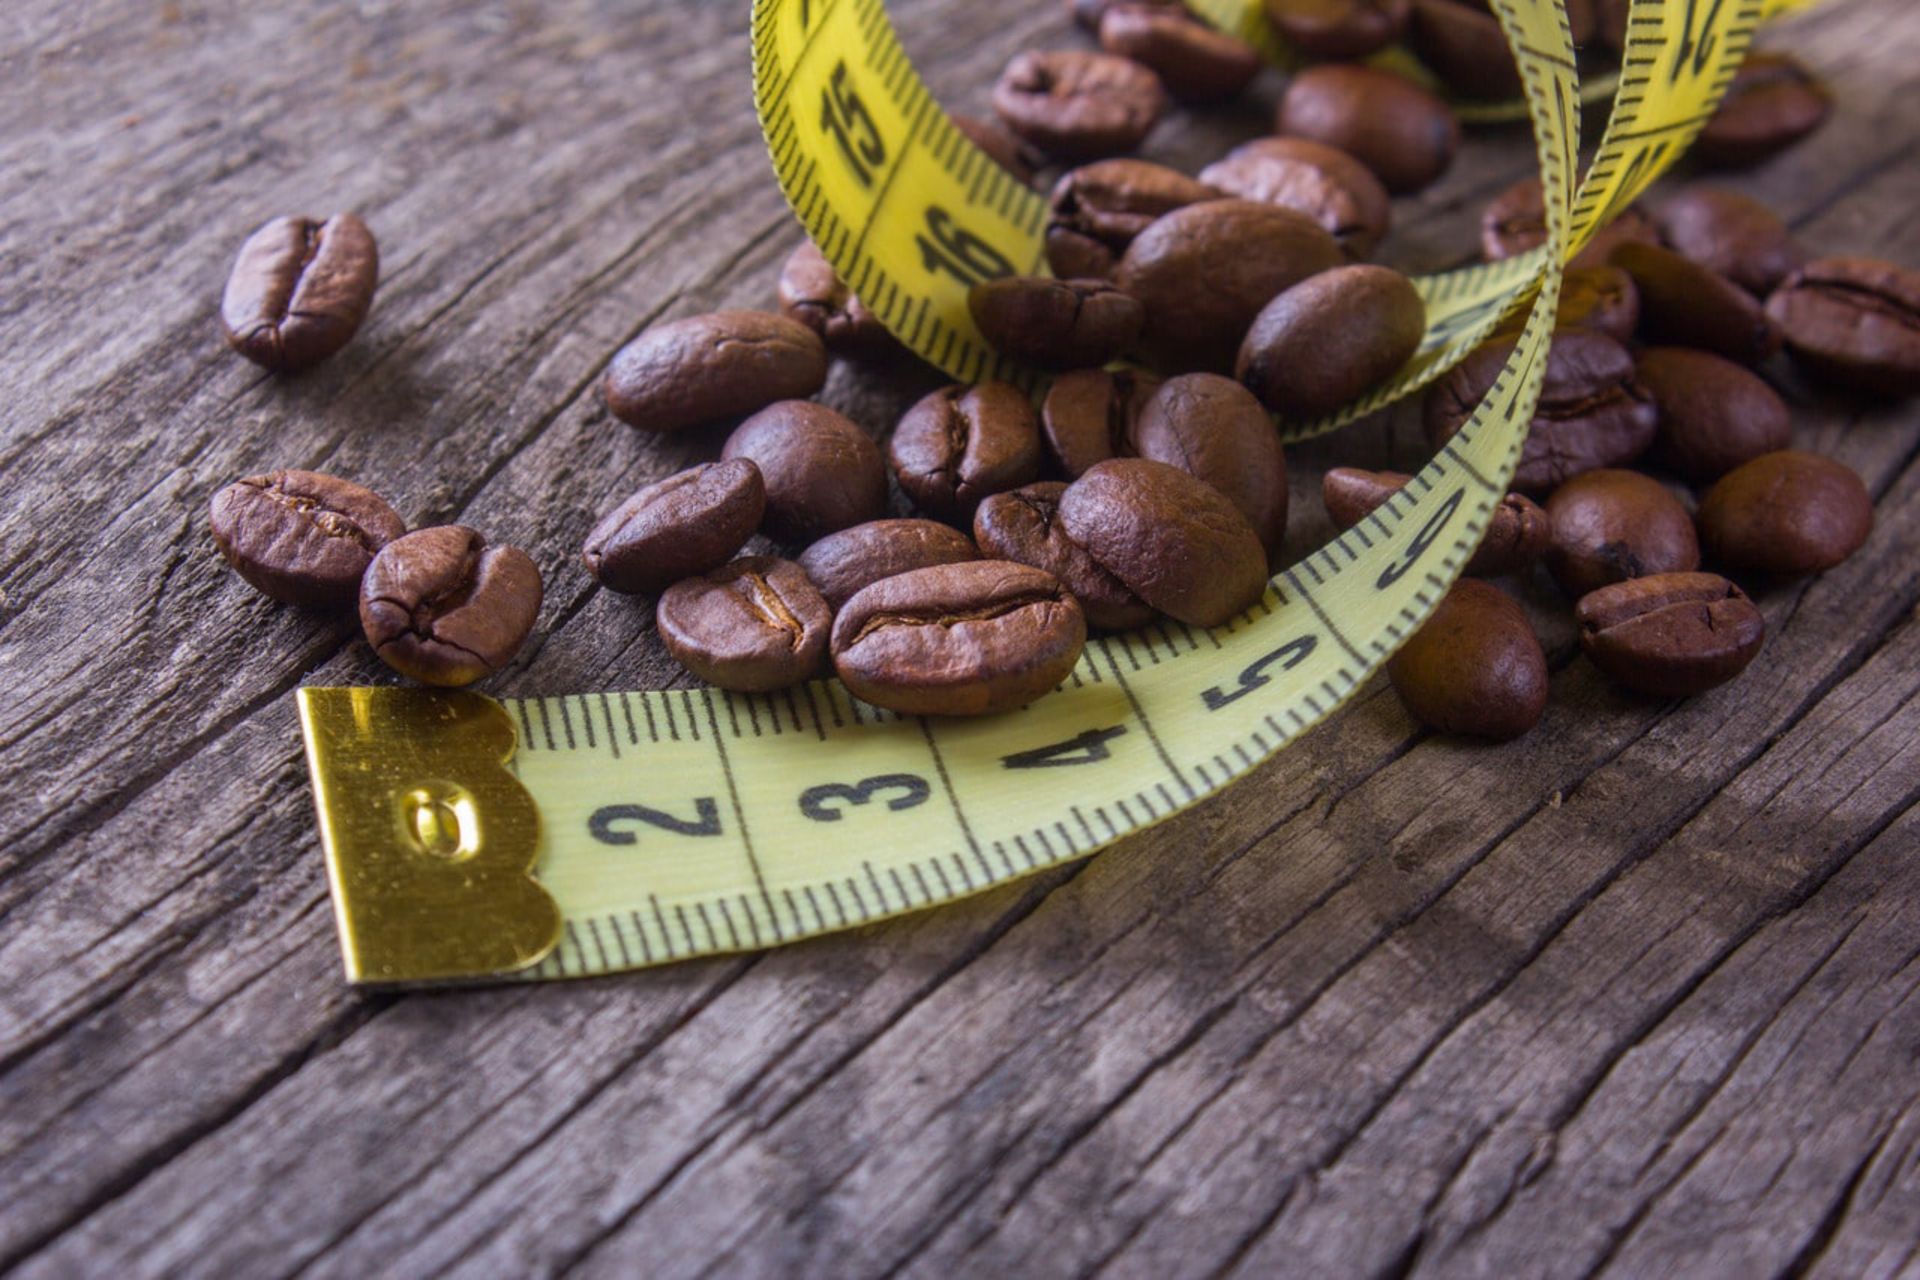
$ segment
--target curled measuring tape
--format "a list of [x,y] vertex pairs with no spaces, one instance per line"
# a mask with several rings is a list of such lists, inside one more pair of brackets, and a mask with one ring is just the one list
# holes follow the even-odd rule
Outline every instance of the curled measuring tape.
[[[980,721],[910,719],[863,705],[830,680],[767,696],[704,689],[517,699],[390,688],[303,688],[298,699],[348,978],[370,983],[571,977],[784,943],[935,905],[1089,853],[1219,791],[1342,705],[1428,615],[1474,550],[1515,466],[1538,397],[1564,263],[1685,149],[1736,70],[1756,25],[1799,0],[1634,0],[1613,116],[1582,184],[1574,184],[1581,92],[1561,0],[1492,0],[1521,70],[1545,195],[1548,244],[1528,256],[1419,280],[1430,324],[1418,355],[1392,384],[1323,422],[1281,424],[1289,439],[1323,433],[1410,392],[1453,365],[1515,309],[1529,309],[1513,357],[1467,426],[1396,497],[1343,536],[1277,575],[1254,609],[1213,632],[1168,622],[1091,641],[1066,686],[1024,710]],[[878,0],[755,0],[752,34],[756,104],[780,184],[805,228],[850,286],[914,351],[960,380],[1032,376],[1003,362],[973,330],[965,294],[978,279],[1039,268],[1045,205],[964,140],[915,75]],[[1221,28],[1260,35],[1259,5],[1245,0],[1195,0]]]

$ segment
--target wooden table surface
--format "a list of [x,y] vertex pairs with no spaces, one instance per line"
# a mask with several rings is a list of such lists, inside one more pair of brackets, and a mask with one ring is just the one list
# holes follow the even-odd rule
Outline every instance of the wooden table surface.
[[[224,569],[204,529],[207,498],[233,477],[287,464],[371,481],[417,523],[465,521],[532,551],[550,582],[538,637],[494,692],[554,692],[674,684],[644,605],[594,590],[573,555],[596,513],[643,482],[713,451],[719,437],[648,440],[609,418],[593,387],[613,350],[656,320],[727,305],[766,306],[797,229],[775,187],[750,113],[745,0],[366,0],[350,4],[9,0],[0,25],[0,1131],[0,1268],[26,1275],[1019,1274],[1887,1275],[1920,1271],[1920,406],[1853,406],[1771,370],[1795,405],[1798,441],[1857,467],[1879,502],[1869,546],[1833,573],[1765,591],[1769,646],[1738,684],[1680,705],[1618,695],[1577,654],[1566,609],[1543,578],[1526,589],[1555,668],[1547,720],[1518,744],[1476,747],[1419,732],[1383,685],[1221,797],[1097,857],[942,910],[786,949],[568,985],[366,995],[342,984],[291,693],[298,685],[384,679],[353,625],[271,606]],[[1920,25],[1904,0],[1839,0],[1772,33],[1831,77],[1840,108],[1822,135],[1735,184],[1771,199],[1813,245],[1920,263]],[[219,287],[241,238],[269,215],[352,207],[377,229],[386,267],[372,321],[344,355],[302,379],[268,378],[224,350],[215,320]],[[975,110],[1011,50],[1074,41],[1054,1],[898,2],[901,32],[943,102]],[[1526,137],[1480,133],[1441,185],[1400,207],[1388,257],[1415,270],[1463,261],[1481,203],[1531,168]],[[1413,416],[1402,410],[1296,453],[1292,558],[1327,537],[1316,477],[1330,463],[1418,463]],[[1147,153],[1191,168],[1262,127],[1276,83],[1241,107],[1163,126]],[[928,379],[839,368],[827,394],[879,432]]]

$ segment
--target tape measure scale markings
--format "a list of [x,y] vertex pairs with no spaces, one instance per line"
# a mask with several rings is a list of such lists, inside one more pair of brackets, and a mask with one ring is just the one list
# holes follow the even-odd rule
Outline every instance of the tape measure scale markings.
[[[1431,329],[1409,373],[1366,403],[1384,403],[1448,367],[1515,307],[1530,308],[1512,359],[1469,423],[1402,492],[1347,533],[1276,576],[1255,609],[1210,633],[1165,620],[1137,632],[1092,640],[1066,686],[1024,710],[980,721],[908,719],[861,704],[830,680],[766,696],[706,689],[501,700],[400,688],[302,689],[298,698],[349,979],[379,983],[594,974],[788,942],[952,900],[1094,851],[1217,792],[1342,705],[1429,614],[1471,554],[1512,474],[1539,391],[1564,261],[1680,153],[1738,64],[1754,24],[1780,0],[1720,5],[1636,0],[1617,111],[1581,189],[1575,191],[1579,86],[1559,0],[1495,0],[1494,7],[1519,58],[1546,196],[1549,244],[1526,258],[1424,279]],[[970,145],[943,115],[899,48],[880,0],[756,0],[753,27],[756,100],[779,181],[809,233],[851,286],[907,345],[959,378],[1033,377],[996,356],[973,331],[964,296],[977,279],[1039,269],[1045,203]],[[1358,406],[1334,420],[1288,426],[1290,436],[1317,434],[1366,411]]]

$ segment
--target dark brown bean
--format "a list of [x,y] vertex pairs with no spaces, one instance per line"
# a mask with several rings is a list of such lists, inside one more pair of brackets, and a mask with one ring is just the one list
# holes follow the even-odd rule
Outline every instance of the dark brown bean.
[[1644,348],[1636,358],[1636,377],[1659,404],[1660,425],[1654,456],[1691,482],[1708,482],[1763,454],[1786,448],[1792,435],[1788,407],[1770,385],[1747,369],[1713,353],[1678,347]]
[[1266,412],[1245,386],[1219,375],[1200,373],[1170,378],[1147,398],[1136,420],[1130,442],[1132,455],[1171,465],[1203,481],[1228,498],[1246,516],[1270,556],[1279,550],[1285,533],[1288,502],[1287,470],[1279,436]]
[[1601,468],[1578,475],[1554,491],[1545,506],[1552,530],[1546,564],[1563,591],[1574,600],[1613,582],[1658,574],[1693,571],[1699,567],[1700,551],[1691,514],[1679,499],[1656,479],[1635,472]]
[[1029,51],[1016,55],[1004,70],[991,95],[994,110],[1013,132],[1050,156],[1067,162],[1086,161],[1131,151],[1143,141],[1166,107],[1166,93],[1154,72],[1128,59],[1109,54],[1078,51]]
[[[1520,180],[1494,198],[1482,212],[1480,231],[1482,254],[1489,261],[1499,261],[1528,252],[1546,243],[1544,195],[1538,177]],[[1569,265],[1578,268],[1603,266],[1615,246],[1628,242],[1657,243],[1659,234],[1654,222],[1635,204],[1627,207],[1597,231]]]
[[1231,196],[1281,205],[1308,215],[1335,236],[1350,259],[1359,260],[1369,256],[1391,224],[1391,197],[1374,172],[1348,153],[1307,138],[1276,137],[1255,138],[1235,148],[1226,158],[1201,171],[1201,180]]
[[784,265],[776,288],[782,313],[808,327],[833,351],[855,356],[877,357],[898,354],[903,349],[878,317],[843,284],[832,265],[810,239],[797,246]]
[[1051,369],[1102,365],[1122,353],[1138,338],[1145,315],[1139,302],[1104,279],[1058,279],[1017,275],[976,284],[969,293],[969,310],[981,333],[996,350],[1014,360]]
[[279,217],[258,228],[243,245],[225,287],[220,311],[226,336],[233,349],[257,365],[279,372],[300,372],[339,352],[353,337],[369,312],[377,283],[379,262],[376,241],[364,221],[349,212],[320,221],[303,217]]
[[1063,473],[1073,480],[1098,463],[1114,457],[1131,456],[1134,425],[1145,402],[1162,383],[1158,377],[1129,370],[1081,370],[1058,377],[1049,388],[1040,413],[1046,446]]
[[1795,576],[1822,571],[1841,563],[1864,544],[1873,529],[1873,500],[1855,471],[1836,461],[1803,451],[1783,450],[1758,457],[1724,476],[1704,495],[1696,519],[1703,549],[1712,562],[1733,570]]
[[840,678],[857,697],[904,715],[980,715],[1021,707],[1047,693],[1069,677],[1085,645],[1086,624],[1082,609],[1060,581],[1042,570],[1003,561],[979,561],[922,569],[877,582],[854,596],[840,612],[832,632],[832,657]]
[[814,542],[797,561],[834,611],[839,609],[858,591],[879,580],[926,567],[980,559],[980,553],[966,534],[940,522],[924,519],[883,519],[852,526]]
[[970,523],[974,509],[984,497],[1029,483],[1039,475],[1041,456],[1037,416],[1026,394],[1008,383],[991,381],[974,386],[953,385],[927,395],[905,413],[889,442],[889,459],[902,490],[922,509],[935,517],[957,523]]
[[1230,371],[1247,328],[1270,298],[1306,277],[1344,264],[1344,255],[1332,237],[1312,220],[1291,210],[1242,200],[1226,199],[1181,208],[1159,219],[1132,241],[1115,274],[1118,284],[1146,308],[1141,348],[1161,372]]
[[1290,80],[1277,116],[1277,132],[1308,138],[1350,153],[1370,168],[1390,192],[1409,195],[1431,184],[1448,168],[1459,145],[1459,124],[1445,103],[1404,77],[1371,67],[1339,64],[1306,68]]
[[763,527],[770,536],[788,542],[807,543],[834,531],[880,517],[886,507],[886,465],[876,444],[851,420],[823,405],[790,399],[768,406],[739,425],[724,444],[722,458],[751,460],[758,468],[764,481],[766,500]]
[[1448,89],[1461,97],[1494,100],[1516,99],[1523,93],[1520,72],[1497,19],[1484,5],[1470,0],[1414,0],[1410,34],[1414,51]]
[[1775,213],[1757,200],[1728,189],[1699,184],[1687,188],[1658,208],[1657,217],[1665,244],[1681,255],[1727,278],[1761,298],[1806,261],[1807,254],[1787,226]]
[[1634,691],[1661,697],[1685,697],[1701,693],[1733,679],[1749,665],[1765,643],[1764,617],[1736,585],[1716,575],[1696,572],[1642,577],[1605,587],[1584,597],[1576,607],[1582,647],[1591,662],[1613,681]]
[[1210,627],[1222,624],[1260,599],[1267,582],[1267,560],[1257,533],[1237,506],[1209,485],[1173,467],[1146,459],[1114,459],[1096,465],[1069,486],[1060,501],[1060,520],[1069,537],[1150,606],[1191,625]]
[[1920,393],[1920,272],[1871,258],[1830,257],[1811,262],[1788,277],[1767,302],[1767,313],[1779,325],[1794,359],[1814,375],[1843,388],[1897,396]]
[[[1520,493],[1508,493],[1495,508],[1479,546],[1463,570],[1475,577],[1494,577],[1525,572],[1547,549],[1553,529],[1544,509]],[[1350,529],[1413,479],[1403,473],[1335,467],[1323,476],[1322,497],[1330,519],[1337,529]]]
[[242,479],[217,493],[210,504],[210,530],[221,553],[246,582],[270,598],[298,606],[314,608],[347,608],[356,601],[361,578],[377,551],[406,532],[404,522],[381,497],[362,486],[326,474],[300,470],[279,470]]
[[1409,24],[1411,0],[1263,0],[1266,13],[1273,26],[1287,44],[1309,58],[1336,61],[1350,61],[1364,58],[1399,40]]
[[825,384],[827,349],[813,329],[787,316],[757,311],[726,311],[689,317],[651,328],[616,353],[603,380],[604,397],[614,415],[630,425],[653,432],[673,432],[750,413],[779,400],[809,396]]
[[1455,584],[1425,623],[1387,663],[1390,682],[1411,716],[1439,732],[1507,741],[1529,732],[1543,715],[1550,686],[1545,654],[1522,608],[1498,588],[1479,580],[1464,579]]
[[739,558],[705,574],[676,582],[661,595],[656,612],[658,632],[670,655],[696,677],[716,687],[741,692],[765,692],[789,687],[820,674],[833,618],[827,603],[797,563],[776,557],[752,556]]
[[1213,103],[1234,97],[1248,85],[1263,65],[1259,55],[1247,42],[1210,26],[1185,9],[1158,4],[1109,4],[1098,26],[1099,42],[1108,52],[1132,59],[1152,70],[1172,97],[1188,103]]
[[731,559],[759,527],[765,510],[765,487],[757,466],[750,460],[739,458],[702,464],[643,487],[607,514],[588,535],[581,555],[588,570],[605,588],[629,594],[657,594],[674,582],[713,570]]
[[953,113],[949,117],[954,126],[975,146],[1023,185],[1032,187],[1039,170],[1046,164],[1046,157],[998,122],[960,113]]
[[1748,365],[1761,363],[1780,349],[1781,334],[1758,300],[1730,280],[1667,249],[1648,244],[1626,243],[1614,248],[1609,261],[1632,275],[1640,300],[1641,331],[1650,342],[1709,350]]
[[1831,98],[1822,82],[1790,55],[1750,51],[1716,111],[1696,139],[1689,153],[1703,163],[1737,168],[1755,165],[1801,140],[1824,123],[1831,109]]
[[983,500],[974,517],[974,538],[986,555],[1045,570],[1060,580],[1080,604],[1089,626],[1106,630],[1129,630],[1149,622],[1154,612],[1067,535],[1057,511],[1066,486],[1064,482],[1038,482]]
[[1268,408],[1288,418],[1307,421],[1329,414],[1390,378],[1415,354],[1425,334],[1425,304],[1408,278],[1388,268],[1365,264],[1337,268],[1309,277],[1276,296],[1256,317],[1241,344],[1234,372]]
[[1140,160],[1122,158],[1101,161],[1069,171],[1058,180],[1049,197],[1049,219],[1044,233],[1049,267],[1060,278],[1095,278],[1108,276],[1134,238],[1158,217],[1187,205],[1219,198],[1219,192],[1174,169]]
[[359,611],[363,632],[376,653],[389,667],[419,682],[442,686],[464,686],[500,670],[514,657],[532,630],[542,599],[541,575],[530,557],[515,547],[490,545],[480,533],[462,526],[440,526],[417,530],[389,542],[373,559],[360,583]]

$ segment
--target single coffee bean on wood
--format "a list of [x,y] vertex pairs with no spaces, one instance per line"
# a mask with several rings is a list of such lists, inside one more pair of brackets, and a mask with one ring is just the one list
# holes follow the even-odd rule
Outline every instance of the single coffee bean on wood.
[[1804,451],[1782,450],[1758,457],[1724,476],[1704,495],[1696,519],[1703,549],[1712,563],[1733,570],[1797,577],[1837,566],[1862,546],[1872,531],[1874,515],[1871,496],[1857,474],[1842,463]]
[[1660,423],[1654,457],[1690,481],[1708,482],[1763,454],[1786,448],[1792,436],[1788,405],[1768,383],[1744,367],[1713,353],[1680,347],[1648,347],[1636,356],[1636,377],[1658,403]]
[[1920,393],[1920,272],[1885,261],[1859,257],[1827,257],[1811,262],[1789,276],[1767,301],[1767,314],[1779,325],[1791,354],[1808,372],[1841,388],[1897,396]]
[[974,520],[974,538],[986,555],[1041,569],[1058,577],[1079,603],[1090,627],[1106,630],[1129,630],[1146,624],[1154,616],[1151,609],[1069,537],[1059,519],[1058,504],[1067,486],[1064,482],[1042,481],[987,498],[977,509]]
[[1271,24],[1287,45],[1310,59],[1333,61],[1360,60],[1398,41],[1408,26],[1412,0],[1264,0],[1264,9]]
[[359,612],[364,634],[377,655],[392,669],[419,682],[441,686],[462,686],[499,671],[514,657],[530,634],[542,600],[542,579],[532,559],[516,547],[490,545],[479,532],[458,525],[423,528],[390,541],[373,559],[360,583]]
[[1824,85],[1806,68],[1789,55],[1756,51],[1748,54],[1713,115],[1695,139],[1689,154],[1702,163],[1737,168],[1753,166],[1798,142],[1823,124],[1831,110],[1831,99]]
[[616,352],[604,378],[603,391],[610,410],[626,424],[665,434],[754,412],[774,402],[813,395],[825,382],[828,353],[818,334],[800,321],[773,313],[737,310],[693,316],[651,328]]
[[1386,232],[1390,222],[1390,196],[1372,172],[1348,154],[1305,138],[1271,138],[1253,139],[1201,171],[1198,180],[1230,196],[1287,207],[1312,219],[1333,235],[1350,261],[1366,259]]
[[1133,426],[1130,454],[1171,465],[1203,481],[1228,498],[1247,517],[1270,557],[1279,550],[1285,535],[1288,501],[1287,469],[1279,435],[1257,399],[1241,384],[1217,374],[1197,373],[1170,378],[1147,398]]
[[1213,487],[1176,468],[1146,459],[1115,459],[1099,463],[1071,484],[1060,499],[1060,520],[1069,537],[1150,606],[1192,626],[1218,626],[1259,601],[1267,582],[1267,558],[1257,533],[1240,509]]
[[1132,455],[1135,422],[1144,405],[1163,380],[1134,370],[1078,370],[1055,379],[1044,398],[1040,417],[1046,446],[1059,468],[1069,479],[1075,479],[1100,461]]
[[350,212],[319,220],[301,217],[277,217],[256,230],[243,245],[226,284],[220,310],[228,343],[248,360],[276,372],[298,372],[316,365],[340,350],[351,340],[368,314],[377,284],[379,261],[376,241],[364,221]]
[[1456,582],[1428,620],[1387,663],[1388,678],[1410,716],[1436,731],[1506,741],[1528,733],[1543,716],[1550,686],[1545,654],[1521,606],[1496,587],[1474,578]]
[[773,538],[801,544],[883,515],[887,499],[886,466],[877,445],[851,420],[822,404],[790,399],[769,406],[740,423],[723,446],[722,458],[751,460],[759,469],[765,486],[764,530]]
[[1449,167],[1460,142],[1458,120],[1442,100],[1400,75],[1366,66],[1336,64],[1310,67],[1296,74],[1287,87],[1277,118],[1277,133],[1304,137],[1346,151],[1367,165],[1391,193],[1409,195],[1431,184]]
[[889,442],[889,459],[902,490],[923,510],[937,518],[969,525],[975,507],[984,497],[1029,483],[1038,476],[1042,459],[1037,416],[1026,394],[1010,384],[991,380],[972,387],[958,383],[929,394],[906,411]]
[[[1538,177],[1520,180],[1494,198],[1482,211],[1480,229],[1481,250],[1486,261],[1499,261],[1528,252],[1546,243],[1547,236],[1543,190]],[[1627,242],[1658,243],[1658,228],[1636,203],[1628,206],[1598,230],[1569,265],[1578,268],[1604,265],[1614,247]]]
[[713,570],[731,559],[759,527],[765,511],[765,488],[759,469],[751,460],[736,458],[696,466],[645,486],[608,513],[587,536],[581,555],[587,569],[603,587],[627,594],[657,594],[676,581]]
[[1545,506],[1552,530],[1546,565],[1563,591],[1574,600],[1614,582],[1658,574],[1695,571],[1700,565],[1700,551],[1691,514],[1679,499],[1657,480],[1637,472],[1601,468],[1578,475],[1554,491]]
[[1102,365],[1122,353],[1138,338],[1145,314],[1139,302],[1105,279],[1055,279],[1047,277],[1013,276],[977,284],[969,291],[969,310],[981,333],[996,350],[1014,360],[1044,368],[1055,369]]
[[1696,183],[1660,206],[1656,215],[1665,244],[1683,256],[1723,276],[1762,298],[1807,260],[1806,252],[1779,216],[1755,199],[1726,188]]
[[1013,57],[992,90],[992,105],[997,115],[1016,134],[1058,161],[1083,162],[1132,151],[1143,141],[1167,106],[1165,91],[1155,73],[1136,62],[1110,54],[1081,51],[1026,51]]
[[1709,350],[1748,365],[1759,364],[1780,350],[1781,332],[1755,297],[1723,276],[1663,247],[1627,242],[1612,249],[1609,261],[1632,275],[1640,300],[1640,328],[1647,341]]
[[821,673],[833,616],[824,598],[797,563],[776,557],[752,556],[739,558],[702,575],[676,582],[661,595],[656,612],[658,632],[669,653],[695,676],[713,686],[740,692],[765,692],[789,687]]
[[1311,276],[1280,293],[1256,316],[1240,347],[1234,373],[1267,407],[1290,419],[1309,420],[1329,414],[1387,380],[1413,356],[1425,335],[1425,304],[1409,278],[1387,267],[1363,264],[1336,268]]
[[1734,678],[1747,667],[1765,644],[1765,619],[1738,586],[1715,574],[1692,572],[1642,577],[1604,587],[1582,598],[1575,609],[1582,647],[1591,662],[1611,680],[1630,690],[1659,697],[1685,697],[1705,692]]
[[949,117],[956,128],[975,146],[1023,185],[1032,187],[1038,171],[1047,163],[1045,156],[997,121],[960,113],[952,113]]
[[1170,96],[1187,103],[1216,103],[1232,98],[1248,86],[1263,64],[1258,53],[1243,40],[1209,26],[1186,9],[1163,5],[1126,3],[1108,6],[1098,26],[1100,45],[1110,53],[1129,58],[1153,70]]
[[1087,622],[1079,605],[1058,578],[1039,569],[1003,561],[986,560],[921,569],[880,581],[857,593],[840,612],[833,627],[831,648],[836,672],[853,694],[875,705],[909,715],[981,715],[1021,707],[1048,693],[1070,675],[1084,648]]
[[[1494,577],[1525,572],[1544,553],[1551,539],[1552,527],[1544,509],[1520,493],[1508,493],[1494,509],[1479,545],[1463,571],[1474,577]],[[1332,524],[1342,531],[1353,527],[1413,479],[1404,473],[1335,467],[1322,476],[1322,498]]]
[[1220,198],[1219,192],[1176,170],[1142,160],[1121,158],[1100,161],[1068,171],[1056,182],[1050,194],[1048,220],[1044,234],[1048,263],[1055,275],[1062,278],[1096,278],[1108,276],[1134,238],[1157,218],[1183,206]]
[[356,600],[362,575],[378,550],[407,531],[403,520],[380,496],[357,484],[321,473],[288,469],[245,478],[219,491],[210,504],[210,527],[217,547],[240,576],[257,590],[278,601],[309,608],[347,608]]
[[790,254],[783,267],[776,289],[782,313],[812,329],[831,350],[848,355],[874,357],[897,354],[903,349],[878,317],[842,283],[830,262],[811,240],[805,240]]
[[980,559],[980,552],[965,533],[932,519],[876,519],[826,536],[808,547],[797,561],[834,611],[840,609],[853,595],[873,582],[917,569]]
[[1523,90],[1520,72],[1497,19],[1484,5],[1470,0],[1414,0],[1410,32],[1412,46],[1421,60],[1455,96],[1486,100],[1503,100],[1521,97]]

